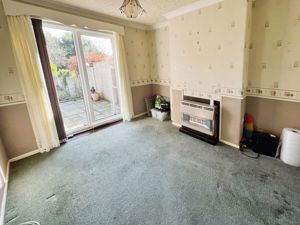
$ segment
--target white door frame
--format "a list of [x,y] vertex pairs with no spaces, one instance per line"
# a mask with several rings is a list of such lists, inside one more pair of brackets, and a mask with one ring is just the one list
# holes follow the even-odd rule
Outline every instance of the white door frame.
[[[112,45],[113,55],[113,63],[115,70],[117,81],[118,91],[118,97],[120,101],[120,83],[119,70],[117,62],[117,58],[116,48],[113,36],[113,33],[99,32],[77,28],[49,22],[47,22],[42,24],[48,28],[58,29],[67,31],[72,32],[73,36],[74,43],[76,55],[78,62],[79,76],[81,81],[86,111],[88,123],[88,125],[85,125],[79,128],[74,129],[67,132],[67,135],[73,134],[80,133],[93,128],[120,120],[122,119],[122,108],[121,109],[121,113],[116,115],[111,116],[103,119],[103,120],[96,121],[93,109],[92,101],[89,94],[89,85],[86,65],[83,63],[85,62],[83,48],[81,40],[81,36],[83,35],[95,37],[106,38],[110,39]],[[122,105],[120,103],[120,108]]]
[[84,56],[82,44],[79,38],[77,31],[74,30],[73,33],[74,37],[75,49],[78,59],[78,65],[81,76],[80,75],[81,78],[83,93],[85,101],[86,110],[88,118],[88,122],[90,126],[93,122],[95,120],[94,115],[92,108],[92,104],[90,100],[89,91],[89,86],[87,74],[87,70],[85,65],[84,64],[85,61]]

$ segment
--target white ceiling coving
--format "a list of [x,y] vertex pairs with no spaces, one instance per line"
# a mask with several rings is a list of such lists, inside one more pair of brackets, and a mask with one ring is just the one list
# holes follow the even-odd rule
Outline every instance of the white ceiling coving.
[[[140,23],[147,25],[153,25],[162,22],[166,20],[163,15],[180,8],[188,5],[192,3],[199,2],[199,0],[139,0],[144,9],[148,12],[142,15],[135,19],[128,19],[121,13],[119,9],[123,2],[123,0],[63,0],[51,0],[51,2],[61,3],[62,4],[80,8],[98,13],[104,14],[122,19]],[[39,0],[42,1],[49,2],[49,0]]]
[[13,2],[18,2],[59,11],[98,20],[105,22],[125,25],[141,29],[149,29],[158,28],[166,25],[167,20],[174,17],[214,4],[218,2],[222,2],[224,0],[139,0],[142,6],[147,12],[137,18],[128,18],[123,14],[121,13],[119,9],[123,2],[123,0],[6,0]]

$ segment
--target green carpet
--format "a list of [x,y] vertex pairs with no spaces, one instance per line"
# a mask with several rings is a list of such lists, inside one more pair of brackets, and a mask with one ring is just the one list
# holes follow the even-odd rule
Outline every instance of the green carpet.
[[71,141],[58,149],[45,154],[39,154],[12,164],[11,168],[5,219],[8,225],[12,225],[31,220],[39,221],[43,225],[158,225],[162,224],[175,225],[255,225],[262,224],[279,225],[300,225],[300,169],[288,166],[276,159],[262,156],[257,160],[246,157],[236,150],[224,145],[213,146],[183,134],[168,122],[163,123],[152,119],[143,119],[130,123],[121,123]]

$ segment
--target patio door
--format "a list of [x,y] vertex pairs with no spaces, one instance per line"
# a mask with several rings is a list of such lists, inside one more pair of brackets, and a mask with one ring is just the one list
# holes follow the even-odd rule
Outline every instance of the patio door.
[[89,90],[90,100],[90,106],[92,119],[95,124],[108,118],[117,116],[121,113],[119,101],[118,81],[117,76],[113,42],[111,36],[103,34],[90,33],[84,32],[78,32],[79,44],[81,52],[81,60],[83,63],[84,74],[86,74],[86,85]]
[[121,119],[121,111],[119,101],[119,82],[115,59],[115,50],[112,35],[104,33],[94,32],[76,29],[59,25],[48,24],[44,24],[43,27],[54,81],[65,128],[67,135],[69,136],[100,125]]

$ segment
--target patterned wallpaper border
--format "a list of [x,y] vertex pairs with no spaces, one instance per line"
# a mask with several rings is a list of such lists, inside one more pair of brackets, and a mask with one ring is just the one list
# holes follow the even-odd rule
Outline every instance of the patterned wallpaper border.
[[300,102],[300,91],[285,90],[268,88],[251,87],[246,89],[246,95],[249,96],[260,97],[265,98],[278,100],[282,100],[296,102]]
[[227,96],[228,97],[242,99],[246,97],[245,92],[245,91],[241,89],[222,87],[224,88],[216,89],[214,93],[189,90],[184,90],[184,95],[195,97],[204,98],[206,99],[221,100],[222,95],[223,96]]
[[143,86],[144,85],[155,84],[167,86],[170,86],[170,81],[166,79],[144,79],[146,80],[131,81],[131,87]]
[[272,99],[282,100],[296,102],[300,102],[300,91],[296,91],[279,89],[271,88],[249,87],[245,89],[232,88],[228,87],[223,87],[215,89],[214,92],[209,92],[194,90],[188,88],[183,85],[177,84],[172,84],[170,80],[156,79],[145,79],[147,80],[131,81],[131,87],[143,86],[144,85],[155,84],[160,85],[169,86],[173,89],[178,90],[183,90],[185,95],[195,97],[199,97],[209,99],[220,100],[222,95],[223,96],[242,99],[248,96],[252,96],[265,98]]
[[164,85],[165,86],[170,86],[170,81],[165,79],[152,79],[152,84]]
[[12,104],[25,102],[25,96],[21,93],[14,93],[12,94],[0,95],[0,107],[4,105],[8,105]]
[[144,79],[142,80],[136,80],[130,81],[131,85],[131,87],[134,87],[147,85],[153,84],[152,83],[151,79]]
[[[284,90],[278,89],[253,87],[245,89],[246,90],[241,89],[229,88],[221,88],[215,91],[215,93],[204,92],[192,90],[184,90],[184,88],[177,88],[174,86],[170,85],[169,80],[143,80],[145,81],[140,81],[133,83],[135,84],[130,87],[134,87],[153,84],[169,86],[176,90],[183,90],[184,94],[185,95],[189,96],[209,99],[220,100],[222,96],[233,98],[237,98],[242,99],[248,96],[264,98],[268,99],[281,100],[293,102],[300,102],[300,91]],[[12,104],[25,102],[25,96],[21,93],[15,93],[11,94],[5,95],[0,95],[0,107]]]
[[267,88],[259,88],[257,88],[253,87],[242,90],[244,89],[225,88],[221,88],[221,92],[219,93],[213,93],[194,91],[188,90],[184,90],[184,95],[195,97],[199,97],[209,99],[220,100],[222,96],[233,98],[243,99],[248,96],[258,97],[262,98],[278,100],[282,100],[292,102],[299,102],[300,104],[300,91],[283,90]]
[[216,89],[214,93],[208,92],[203,92],[196,90],[192,90],[186,89],[177,84],[177,86],[173,84],[174,85],[167,85],[170,86],[174,90],[183,90],[184,94],[184,95],[209,99],[220,100],[222,96],[233,98],[236,98],[243,99],[248,96],[251,96],[264,98],[271,99],[288,101],[293,102],[299,102],[300,104],[300,91],[286,90],[278,89],[253,87],[244,89],[231,88],[223,87],[217,90]]

